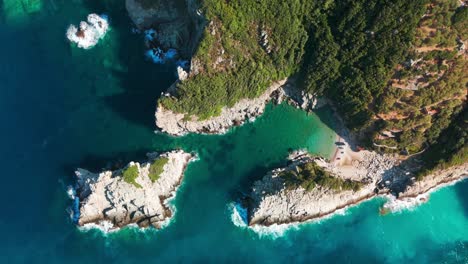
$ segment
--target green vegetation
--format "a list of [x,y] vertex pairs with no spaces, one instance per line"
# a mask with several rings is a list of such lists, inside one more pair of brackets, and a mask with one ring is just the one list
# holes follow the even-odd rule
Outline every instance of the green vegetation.
[[466,6],[461,6],[457,8],[452,17],[452,24],[454,28],[455,28],[457,32],[463,40],[466,40],[468,36],[468,7]]
[[305,21],[305,16],[317,7],[321,1],[309,0],[262,0],[237,0],[229,1],[205,0],[201,2],[204,15],[211,23],[206,27],[201,43],[192,60],[192,64],[198,66],[199,74],[183,82],[178,84],[176,98],[164,98],[159,102],[165,107],[175,111],[197,116],[202,120],[219,114],[222,106],[231,106],[243,98],[254,98],[263,93],[269,85],[273,82],[290,76],[298,71],[303,57],[305,44],[308,37]]
[[441,133],[435,144],[430,147],[427,152],[424,153],[422,157],[426,165],[424,170],[417,175],[417,179],[421,180],[424,176],[429,174],[434,171],[448,168],[452,166],[460,165],[468,162],[468,109],[466,106],[463,111],[458,116],[456,120]]
[[163,106],[172,110],[205,119],[219,114],[222,106],[231,106],[243,98],[252,98],[261,94],[273,82],[300,72],[301,82],[307,91],[318,94],[323,94],[335,100],[350,127],[359,128],[368,124],[372,115],[372,104],[381,94],[395,64],[402,61],[408,50],[417,24],[425,9],[426,0],[407,1],[355,0],[338,1],[290,0],[286,1],[274,0],[243,0],[225,1],[205,0],[200,2],[205,16],[210,22],[206,28],[201,42],[192,62],[198,69],[199,74],[179,84],[175,97],[163,98],[160,102]]
[[[433,0],[428,6],[426,13],[419,22],[413,42],[413,46],[405,60],[400,62],[394,70],[391,82],[377,102],[375,111],[380,119],[375,125],[373,140],[376,144],[396,147],[396,149],[382,148],[380,150],[410,154],[417,153],[436,143],[438,136],[446,129],[461,110],[466,99],[466,86],[468,79],[466,72],[468,65],[464,56],[459,53],[457,49],[459,45],[457,38],[467,39],[466,33],[459,26],[467,21],[464,17],[464,7],[459,7],[458,0]],[[388,137],[390,130],[392,135]]]
[[295,188],[301,186],[308,191],[312,190],[318,185],[329,188],[333,190],[350,190],[357,191],[361,188],[363,184],[357,181],[345,180],[331,176],[329,173],[319,166],[314,162],[309,162],[296,166],[295,170],[289,170],[281,172],[279,176],[286,180],[285,181],[287,188]]
[[350,128],[356,129],[365,127],[369,124],[373,115],[375,101],[379,98],[391,76],[391,72],[395,64],[403,60],[409,48],[417,24],[425,9],[426,0],[406,1],[407,0],[387,1],[373,0],[369,1],[359,0],[347,0],[343,1],[336,1],[331,9],[315,13],[311,29],[312,33],[309,39],[307,53],[308,58],[304,62],[302,73],[303,84],[308,92],[319,94],[323,94],[335,101],[339,110]]
[[134,180],[139,176],[139,171],[137,166],[135,165],[131,165],[133,166],[130,166],[123,171],[122,176],[125,182],[132,184],[138,188],[142,188],[143,187]]
[[149,172],[149,177],[153,183],[157,181],[164,170],[164,166],[166,165],[169,160],[167,157],[159,157],[150,165]]
[[415,42],[415,46],[426,46],[449,47],[453,45],[457,37],[457,32],[451,29],[452,21],[457,20],[458,16],[454,17],[455,10],[460,6],[459,0],[431,0],[426,12],[425,16],[421,19],[417,33],[417,38]]
[[[468,9],[460,5],[459,0],[341,0],[233,0],[229,1],[201,0],[202,12],[209,22],[198,49],[192,58],[192,66],[197,74],[178,84],[175,96],[161,99],[160,104],[171,110],[204,119],[218,115],[223,106],[231,106],[243,98],[254,98],[263,93],[272,82],[292,75],[297,77],[299,86],[307,92],[332,99],[349,128],[363,133],[367,146],[390,152],[395,152],[409,155],[421,152],[433,145],[441,143],[441,137],[451,129],[453,120],[462,110],[466,101],[467,69],[468,65],[465,56],[458,53],[459,39],[468,39]],[[455,157],[463,157],[463,153]]]

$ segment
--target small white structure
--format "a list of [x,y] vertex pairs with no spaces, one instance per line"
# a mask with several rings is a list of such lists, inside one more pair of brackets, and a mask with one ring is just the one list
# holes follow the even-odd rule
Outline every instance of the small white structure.
[[88,49],[92,48],[97,44],[100,39],[104,37],[109,27],[107,16],[103,15],[100,16],[96,14],[88,14],[87,21],[81,21],[80,24],[79,29],[73,25],[69,26],[66,34],[68,39],[72,42],[77,43],[78,48]]

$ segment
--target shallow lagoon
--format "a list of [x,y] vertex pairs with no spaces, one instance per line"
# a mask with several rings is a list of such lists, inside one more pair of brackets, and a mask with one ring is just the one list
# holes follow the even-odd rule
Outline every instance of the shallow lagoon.
[[[174,67],[170,65],[155,65],[145,60],[143,36],[133,34],[122,1],[78,1],[52,0],[18,1],[35,5],[11,9],[12,1],[2,0],[0,24],[0,95],[1,145],[0,158],[3,170],[1,198],[3,207],[0,216],[0,263],[45,263],[117,261],[123,263],[144,262],[210,261],[251,262],[293,262],[402,263],[465,263],[468,259],[468,181],[436,192],[427,203],[411,211],[381,216],[378,211],[384,200],[375,199],[326,220],[306,224],[278,233],[260,234],[234,224],[230,205],[269,169],[280,166],[290,149],[307,148],[312,152],[328,156],[334,138],[332,117],[328,109],[309,115],[285,105],[269,107],[264,116],[223,136],[190,135],[180,139],[154,133],[153,115],[156,98],[175,80]],[[123,165],[131,159],[143,159],[146,152],[167,150],[181,148],[199,153],[201,159],[188,167],[184,183],[174,202],[177,212],[171,224],[162,231],[126,229],[106,235],[95,230],[80,232],[71,223],[65,209],[72,204],[65,194],[65,186],[73,181],[73,170],[78,166],[96,170],[108,166]],[[90,12],[109,14],[112,28],[100,44],[88,51],[71,47],[64,36],[67,26],[85,19]]]

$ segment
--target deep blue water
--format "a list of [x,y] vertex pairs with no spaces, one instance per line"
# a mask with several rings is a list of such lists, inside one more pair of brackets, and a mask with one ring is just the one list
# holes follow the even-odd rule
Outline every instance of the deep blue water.
[[[143,36],[131,34],[131,24],[125,13],[123,1],[3,0],[0,4],[0,94],[0,162],[2,170],[0,228],[0,263],[88,263],[183,262],[355,263],[468,263],[468,181],[441,190],[432,195],[428,203],[411,211],[381,216],[378,211],[384,200],[372,200],[330,219],[271,234],[259,233],[235,225],[232,220],[232,202],[266,171],[281,164],[289,149],[304,148],[326,155],[333,140],[331,115],[326,109],[311,116],[287,106],[269,107],[265,115],[252,124],[235,129],[225,136],[207,136],[191,135],[178,139],[154,133],[154,111],[156,99],[175,79],[173,65],[155,65],[144,60]],[[73,181],[75,167],[83,167],[97,171],[102,167],[122,165],[133,159],[143,159],[146,152],[169,150],[177,147],[199,152],[200,160],[189,166],[184,182],[175,201],[177,212],[171,225],[161,231],[126,229],[106,235],[94,230],[86,232],[80,231],[72,224],[66,210],[72,203],[65,194],[65,186]],[[111,20],[111,30],[96,48],[85,51],[69,45],[65,37],[65,30],[70,23],[76,24],[92,12],[107,13]]]

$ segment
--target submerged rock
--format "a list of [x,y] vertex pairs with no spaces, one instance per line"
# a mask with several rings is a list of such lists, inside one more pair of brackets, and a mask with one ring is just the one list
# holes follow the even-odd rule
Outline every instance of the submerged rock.
[[[80,200],[79,211],[75,213],[76,223],[80,226],[92,225],[108,229],[112,229],[134,224],[143,227],[153,226],[160,229],[172,216],[174,212],[167,204],[167,200],[174,196],[177,189],[181,183],[186,166],[194,157],[193,155],[182,151],[172,151],[154,157],[147,163],[130,162],[126,168],[136,166],[138,173],[134,181],[130,183],[122,177],[123,170],[101,172],[96,174],[83,169],[77,169],[76,198]],[[150,168],[152,161],[160,158],[167,159],[157,180],[150,179]]]
[[76,43],[79,48],[89,49],[93,47],[97,44],[100,39],[104,37],[109,27],[108,21],[105,15],[90,14],[87,18],[87,22],[82,20],[78,28],[71,24],[67,30],[66,37],[72,42]]

